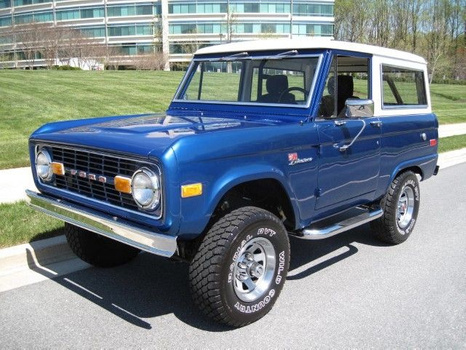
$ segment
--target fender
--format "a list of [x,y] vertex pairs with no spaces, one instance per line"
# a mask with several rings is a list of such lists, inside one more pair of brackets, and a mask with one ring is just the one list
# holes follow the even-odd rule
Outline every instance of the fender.
[[[433,154],[422,157],[420,157],[408,160],[397,165],[392,172],[390,176],[389,183],[393,181],[399,173],[406,169],[411,168],[415,168],[420,170],[419,174],[423,180],[427,179],[433,175],[436,167],[438,158],[438,154]],[[386,192],[386,187],[383,191]]]
[[[283,181],[287,177],[279,168],[266,164],[249,164],[240,168],[230,169],[221,176],[215,181],[206,185],[206,190],[202,196],[203,198],[198,203],[182,200],[181,205],[181,215],[183,218],[180,229],[180,236],[192,235],[194,232],[198,233],[203,231],[207,225],[212,215],[223,196],[235,187],[243,183],[263,179],[270,179],[277,180],[286,192],[290,201],[292,209],[296,218],[298,218],[298,207],[296,201],[296,197],[288,182]],[[200,202],[204,203],[205,210],[198,212],[204,207],[198,206]],[[195,213],[193,209],[197,209]]]

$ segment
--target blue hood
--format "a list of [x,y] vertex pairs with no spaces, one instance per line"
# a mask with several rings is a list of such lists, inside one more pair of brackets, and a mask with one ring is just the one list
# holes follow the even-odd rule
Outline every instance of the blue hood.
[[161,155],[179,139],[201,133],[219,132],[234,129],[241,129],[267,125],[272,125],[284,122],[273,120],[246,120],[239,118],[226,118],[195,116],[172,116],[164,114],[146,114],[142,115],[136,115],[100,118],[61,122],[46,124],[32,134],[31,139],[65,144],[97,149],[136,154],[146,157],[150,154]]

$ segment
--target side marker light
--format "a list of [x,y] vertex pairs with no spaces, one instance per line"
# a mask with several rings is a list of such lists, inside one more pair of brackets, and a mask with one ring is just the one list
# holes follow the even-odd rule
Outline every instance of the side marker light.
[[193,184],[185,185],[181,186],[181,197],[183,198],[187,198],[202,195],[202,189],[203,191],[202,184],[203,183],[197,183]]

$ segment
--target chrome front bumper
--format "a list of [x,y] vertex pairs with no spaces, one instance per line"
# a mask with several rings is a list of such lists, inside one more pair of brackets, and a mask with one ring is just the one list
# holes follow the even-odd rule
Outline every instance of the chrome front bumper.
[[53,217],[71,224],[134,247],[160,256],[169,257],[173,256],[177,249],[176,237],[169,236],[149,231],[130,224],[126,221],[100,212],[93,211],[87,208],[83,207],[28,190],[25,191],[28,197],[28,204],[35,209]]

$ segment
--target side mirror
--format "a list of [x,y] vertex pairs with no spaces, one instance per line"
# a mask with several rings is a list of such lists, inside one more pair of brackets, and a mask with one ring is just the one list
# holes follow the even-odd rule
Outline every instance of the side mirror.
[[374,104],[373,100],[369,99],[348,99],[345,101],[346,107],[346,111],[345,116],[349,118],[372,117],[374,114],[373,110]]

